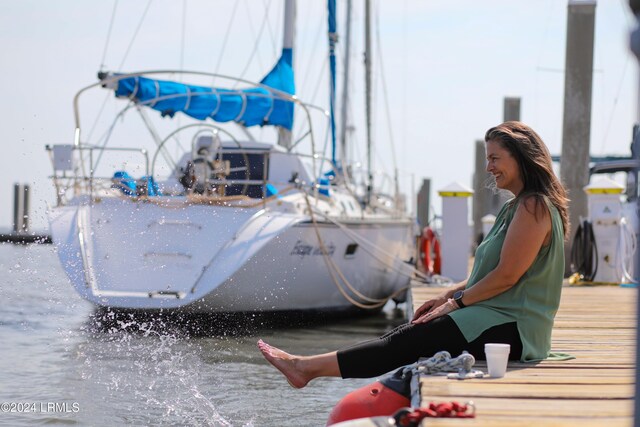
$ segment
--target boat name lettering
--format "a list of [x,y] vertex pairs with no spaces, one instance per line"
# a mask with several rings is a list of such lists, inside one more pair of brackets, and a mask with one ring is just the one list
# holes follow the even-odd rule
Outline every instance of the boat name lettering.
[[[304,241],[298,240],[295,245],[290,255],[298,255],[302,258],[309,255],[322,255],[324,250],[319,246],[315,246],[308,244]],[[334,243],[330,243],[325,246],[327,255],[332,256],[336,249]]]

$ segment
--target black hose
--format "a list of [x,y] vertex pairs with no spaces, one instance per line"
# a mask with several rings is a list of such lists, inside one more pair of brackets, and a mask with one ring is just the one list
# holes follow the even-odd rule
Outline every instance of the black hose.
[[590,221],[584,220],[578,227],[576,232],[571,250],[571,269],[573,273],[578,273],[583,280],[592,282],[597,272],[598,264],[598,252],[592,225]]

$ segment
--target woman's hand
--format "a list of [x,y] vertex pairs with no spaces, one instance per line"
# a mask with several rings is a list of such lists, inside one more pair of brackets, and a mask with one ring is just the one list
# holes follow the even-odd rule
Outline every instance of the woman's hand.
[[420,306],[415,312],[411,322],[414,323],[417,319],[433,310],[438,307],[446,303],[449,297],[448,292],[445,293],[437,297],[427,301]]
[[459,308],[456,302],[452,299],[447,299],[444,303],[439,305],[436,307],[431,309],[422,315],[418,317],[414,316],[414,319],[410,322],[414,324],[426,323],[432,320],[445,315]]

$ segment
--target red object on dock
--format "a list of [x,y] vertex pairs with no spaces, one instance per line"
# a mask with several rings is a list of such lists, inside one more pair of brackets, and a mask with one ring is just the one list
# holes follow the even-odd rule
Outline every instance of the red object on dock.
[[441,274],[441,270],[442,258],[439,238],[431,227],[424,227],[420,240],[419,249],[420,247],[421,266],[423,271],[430,275],[437,274]]
[[331,412],[327,422],[327,426],[349,420],[379,416],[389,416],[394,414],[398,409],[410,406],[410,400],[406,397],[387,387],[379,381],[373,383],[356,390],[348,394],[338,402]]

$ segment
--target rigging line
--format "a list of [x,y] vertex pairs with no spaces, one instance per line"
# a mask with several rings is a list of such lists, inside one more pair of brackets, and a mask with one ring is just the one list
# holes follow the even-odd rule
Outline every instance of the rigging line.
[[[317,20],[322,22],[317,23],[317,30],[311,49],[309,49],[309,55],[307,58],[308,60],[304,69],[301,70],[305,73],[301,75],[309,75],[312,68],[312,63],[314,59],[314,53],[321,51],[319,45],[321,35],[324,33],[324,20]],[[306,79],[300,93],[307,89],[307,80],[311,81],[313,79]],[[326,60],[320,68],[320,70],[324,70],[326,66]]]
[[[184,71],[184,53],[185,49],[186,27],[187,1],[187,0],[183,0],[182,17],[182,21],[180,49],[180,60],[179,67],[180,71]],[[180,76],[180,81],[182,81],[182,73]]]
[[126,107],[119,112],[113,120],[110,126],[106,130],[103,134],[98,140],[101,144],[98,156],[91,168],[96,171],[100,163],[101,158],[105,151],[105,148],[110,139],[114,129],[119,119],[134,105],[131,101]]
[[90,129],[87,137],[87,141],[91,141],[92,139],[93,132],[94,132],[97,126],[99,120],[103,112],[107,102],[110,97],[111,94],[107,92],[105,95],[104,99],[92,125]]
[[[185,49],[186,29],[187,0],[182,0],[183,7],[182,8],[182,15],[181,30],[180,45],[179,66],[179,70],[182,71],[184,70],[184,53]],[[177,115],[175,123],[177,129],[181,127],[181,115]],[[179,82],[183,82],[184,75],[180,72],[178,79]],[[176,155],[179,153],[176,149]],[[180,144],[177,145],[180,146]]]
[[[299,74],[302,76],[309,76],[312,69],[313,60],[317,53],[321,51],[318,45],[322,34],[324,34],[324,26],[325,19],[317,19],[310,8],[308,8],[304,24],[302,28],[311,29],[310,18],[316,23],[316,31],[311,45],[309,42],[309,35],[312,31],[301,31],[300,44],[301,46],[305,46],[305,49],[298,49],[298,53],[296,55],[301,59],[297,62],[298,66],[297,69],[302,70],[304,63],[304,70]],[[306,93],[307,87],[313,79],[308,78],[303,80],[302,84],[300,88],[300,93]]]
[[[310,80],[314,80],[316,81],[316,85],[313,94],[306,103],[309,104],[315,104],[315,100],[317,96],[321,83],[323,83],[322,76],[322,70],[326,68],[328,60],[328,56],[326,56],[323,61],[322,65],[319,68],[320,72],[320,76],[316,79],[307,79]],[[300,129],[298,136],[299,137],[295,139],[299,139],[301,135],[307,131],[307,129]]]
[[101,61],[100,66],[100,71],[104,70],[105,65],[105,61],[108,48],[110,41],[112,30],[115,18],[118,2],[118,0],[114,0],[114,4],[112,13],[108,29],[107,38],[105,44]]
[[402,158],[400,160],[403,165],[407,166],[407,154],[409,151],[407,148],[407,128],[408,130],[407,121],[407,82],[409,81],[408,70],[410,69],[408,65],[407,43],[408,21],[407,23],[408,5],[407,0],[404,0],[403,5],[403,19],[402,44],[402,51],[403,73],[401,93],[402,106],[401,109],[402,113],[401,130],[401,153]]
[[[558,2],[554,0],[548,0],[548,5],[546,9],[548,12],[545,20],[545,24],[544,29],[542,33],[542,38],[539,46],[537,58],[536,63],[536,70],[541,72],[542,68],[541,66],[542,56],[543,52],[547,50],[543,48],[547,43],[551,19],[552,16],[555,16],[554,11],[553,5]],[[540,101],[540,97],[538,96],[539,82],[540,77],[538,72],[536,72],[534,82],[534,107],[535,117],[537,120],[539,109]]]
[[[236,1],[234,4],[230,20],[229,20],[223,41],[222,47],[220,51],[215,69],[214,74],[218,75],[222,62],[222,61],[229,37],[231,30],[232,25],[233,25],[238,5],[240,2]],[[215,79],[215,75],[212,80],[212,86],[214,85]]]
[[545,22],[545,26],[542,35],[542,40],[539,48],[537,61],[537,65],[540,66],[541,61],[543,52],[545,51],[544,46],[546,43],[548,38],[551,18],[552,16],[556,16],[553,6],[558,2],[554,0],[548,0],[548,4],[547,11],[548,11]]
[[165,145],[161,144],[162,139],[156,129],[152,121],[148,119],[147,112],[140,105],[136,104],[135,106],[137,111],[141,117],[143,122],[151,135],[152,139],[160,151],[160,152],[169,166],[175,169],[176,168],[176,164],[171,157]]
[[[243,70],[240,75],[239,79],[244,79],[245,75],[253,61],[254,56],[257,58],[258,64],[261,69],[263,68],[261,62],[261,60],[258,47],[259,47],[260,40],[268,19],[268,14],[265,13],[262,23],[258,32],[257,36],[255,36],[255,41],[253,49]],[[251,22],[250,12],[249,7],[245,0],[245,4],[247,8],[250,23],[250,27],[253,33],[253,25]],[[236,81],[233,87],[234,89],[237,87],[238,81]]]
[[319,89],[321,85],[321,83],[325,83],[323,81],[323,75],[322,70],[324,70],[327,66],[328,60],[328,56],[325,56],[322,64],[319,68],[319,72],[320,74],[316,80],[316,86],[314,90],[313,94],[309,102],[307,103],[311,104],[315,104],[315,100],[318,94]]
[[604,133],[601,147],[599,152],[603,153],[605,145],[608,135],[613,119],[616,108],[617,107],[620,95],[622,89],[626,74],[627,66],[629,62],[630,54],[626,58],[623,68],[622,74],[619,83],[617,91],[611,110],[606,128]]
[[[311,7],[303,8],[307,11],[303,19],[297,20],[300,12],[300,8],[297,8],[296,13],[296,21],[301,23],[300,28],[306,29],[310,28],[310,24],[309,24],[311,17],[316,18],[313,14],[313,8]],[[308,46],[309,31],[298,31],[296,34],[296,46]],[[305,55],[307,50],[306,48],[301,50],[297,48],[294,58],[295,63],[302,64],[306,62],[306,57]],[[308,52],[312,54],[316,52]],[[300,60],[297,60],[299,56]],[[305,60],[301,60],[304,58]]]
[[148,11],[153,0],[148,0],[148,2],[143,13],[136,29],[127,49],[119,66],[117,70],[121,70],[126,60],[135,40],[141,28]]
[[[266,24],[268,32],[269,35],[271,40],[273,52],[274,57],[278,58],[278,55],[276,43],[275,36],[270,24],[269,20],[267,18],[267,24]],[[266,0],[263,0],[263,4],[265,11],[265,16],[268,16],[269,8],[271,7],[269,6],[270,0],[267,4]],[[276,14],[279,16],[282,14]]]
[[393,169],[397,171],[397,163],[395,149],[395,142],[393,138],[393,133],[391,130],[392,125],[390,112],[387,88],[384,70],[383,56],[381,48],[379,16],[379,3],[376,3],[376,24],[376,36],[378,56],[378,62],[380,65],[380,76],[384,100],[384,104],[387,122],[387,126],[391,148]]

